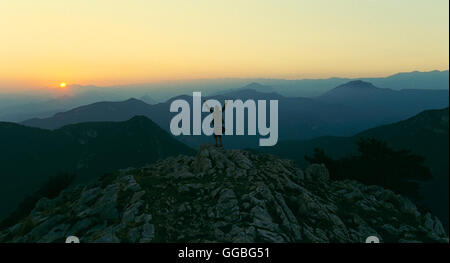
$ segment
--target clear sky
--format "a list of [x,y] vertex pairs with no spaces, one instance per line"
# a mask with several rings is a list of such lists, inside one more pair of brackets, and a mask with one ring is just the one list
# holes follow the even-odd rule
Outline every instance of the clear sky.
[[0,89],[26,87],[56,87],[62,82],[82,84],[109,85],[152,82],[164,80],[235,77],[296,78],[318,78],[335,76],[350,77],[383,76],[398,72],[413,71],[443,70],[449,68],[449,0],[441,0],[225,0],[94,0],[0,0]]

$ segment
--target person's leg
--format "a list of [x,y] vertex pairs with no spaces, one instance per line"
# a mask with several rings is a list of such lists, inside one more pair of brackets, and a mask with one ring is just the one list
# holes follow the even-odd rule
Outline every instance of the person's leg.
[[215,146],[218,146],[217,141],[217,137],[218,136],[214,135],[215,142]]
[[219,136],[220,143],[220,147],[221,145],[223,148],[222,141],[222,136],[223,135],[225,134],[225,127],[223,123],[222,129],[222,133],[223,134]]
[[222,136],[218,136],[219,138],[219,146],[223,147],[221,146],[223,146],[222,143]]

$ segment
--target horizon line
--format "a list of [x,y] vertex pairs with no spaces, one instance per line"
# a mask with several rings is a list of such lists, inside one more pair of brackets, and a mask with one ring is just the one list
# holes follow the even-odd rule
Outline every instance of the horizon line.
[[408,71],[402,71],[381,76],[375,76],[355,77],[344,77],[334,76],[319,78],[287,78],[253,77],[228,77],[206,78],[195,78],[177,79],[173,79],[163,80],[152,82],[150,81],[146,82],[132,83],[113,85],[106,85],[84,84],[80,84],[76,83],[68,85],[70,87],[76,87],[74,86],[83,87],[97,87],[102,88],[115,87],[132,86],[136,86],[154,84],[174,83],[178,82],[189,81],[202,81],[225,80],[280,80],[291,81],[314,80],[322,80],[339,79],[348,80],[369,79],[386,78],[401,74],[419,73],[446,72],[450,71],[450,69],[446,69],[442,70],[434,69],[436,70],[422,71],[418,70]]

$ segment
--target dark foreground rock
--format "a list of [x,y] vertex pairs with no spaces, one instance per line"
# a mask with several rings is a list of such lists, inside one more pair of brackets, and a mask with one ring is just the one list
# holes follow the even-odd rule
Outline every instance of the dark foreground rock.
[[330,181],[327,169],[322,165],[312,165],[302,172],[291,161],[278,159],[269,155],[257,155],[241,150],[225,150],[204,144],[200,149],[196,157],[182,156],[167,159],[148,166],[121,170],[112,175],[105,176],[97,182],[63,191],[55,200],[41,199],[29,216],[15,225],[0,232],[0,242],[63,242],[67,236],[74,235],[79,237],[82,242],[364,242],[367,237],[373,235],[380,237],[382,242],[449,242],[440,220],[428,213],[423,214],[406,198],[378,186],[366,186],[354,181]]

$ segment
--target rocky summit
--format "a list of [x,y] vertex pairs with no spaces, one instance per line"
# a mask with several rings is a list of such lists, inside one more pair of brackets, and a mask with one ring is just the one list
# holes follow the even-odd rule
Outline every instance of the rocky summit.
[[271,155],[257,154],[240,150],[226,150],[209,145],[202,145],[195,157],[179,155],[139,168],[127,168],[105,176],[94,182],[65,190],[55,199],[41,199],[28,216],[16,224],[0,232],[0,242],[63,242],[67,236],[76,235],[82,242],[358,242],[364,242],[368,236],[377,236],[384,242],[448,242],[448,238],[440,221],[429,213],[422,213],[409,199],[378,186],[367,186],[351,180],[331,181],[326,168],[320,164],[311,165],[303,171],[297,168],[293,161],[279,159]]

